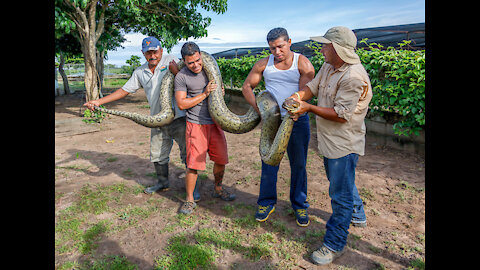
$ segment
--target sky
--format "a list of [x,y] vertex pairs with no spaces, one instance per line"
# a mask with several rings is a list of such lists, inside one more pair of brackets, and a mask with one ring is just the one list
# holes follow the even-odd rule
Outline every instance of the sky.
[[[323,35],[330,28],[334,26],[345,26],[351,29],[355,29],[425,22],[425,0],[379,0],[305,0],[301,1],[283,0],[228,0],[227,11],[221,15],[201,10],[202,16],[207,16],[211,18],[211,23],[207,28],[208,36],[198,39],[182,40],[168,52],[165,48],[163,53],[170,53],[181,59],[180,50],[182,45],[187,41],[193,41],[199,45],[200,49],[211,54],[235,48],[248,47],[260,47],[267,46],[266,37],[268,31],[276,27],[282,27],[286,29],[293,43],[308,40],[312,36]],[[126,65],[126,61],[133,55],[140,56],[144,64],[145,59],[141,52],[141,42],[146,36],[139,33],[128,33],[124,36],[127,40],[121,45],[125,48],[107,52],[108,58],[104,64]]]

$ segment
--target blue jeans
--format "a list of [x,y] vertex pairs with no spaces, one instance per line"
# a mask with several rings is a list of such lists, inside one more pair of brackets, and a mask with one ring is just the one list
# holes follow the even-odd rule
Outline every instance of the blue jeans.
[[332,213],[326,225],[326,232],[324,238],[324,245],[334,251],[342,251],[347,242],[348,230],[352,220],[359,222],[366,221],[366,217],[363,207],[363,203],[359,195],[355,182],[355,170],[358,159],[358,154],[353,153],[337,159],[329,159],[324,157],[324,165],[327,177],[330,183],[329,188],[329,195],[331,199]]
[[[291,172],[290,191],[290,201],[294,210],[301,209],[306,209],[310,206],[306,200],[307,196],[307,178],[306,165],[310,132],[309,118],[307,114],[305,114],[298,119],[294,124],[289,142],[287,148],[287,154],[289,159]],[[262,160],[262,168],[259,197],[256,204],[263,206],[274,205],[277,201],[277,190],[276,186],[277,182],[277,174],[280,166],[273,166],[266,164]]]

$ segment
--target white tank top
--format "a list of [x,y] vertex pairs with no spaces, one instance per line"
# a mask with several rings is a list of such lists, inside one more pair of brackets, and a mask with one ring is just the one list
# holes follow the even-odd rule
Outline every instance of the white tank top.
[[294,57],[293,62],[290,68],[286,70],[281,70],[276,68],[274,64],[274,56],[270,55],[267,65],[263,73],[263,78],[264,76],[266,90],[272,94],[276,100],[280,108],[281,115],[282,117],[288,112],[281,107],[285,99],[291,96],[295,92],[299,90],[299,84],[300,74],[298,68],[298,60],[300,54],[294,52]]

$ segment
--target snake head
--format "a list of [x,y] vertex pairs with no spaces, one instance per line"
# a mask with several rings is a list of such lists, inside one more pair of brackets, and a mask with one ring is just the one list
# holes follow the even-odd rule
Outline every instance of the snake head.
[[294,113],[299,109],[300,105],[300,103],[296,100],[292,98],[288,98],[283,102],[282,107],[285,109],[290,113]]

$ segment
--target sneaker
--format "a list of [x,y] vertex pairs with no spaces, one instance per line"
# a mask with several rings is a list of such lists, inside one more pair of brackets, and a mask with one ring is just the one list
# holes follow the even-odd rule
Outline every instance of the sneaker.
[[345,249],[339,252],[336,252],[332,251],[325,246],[323,245],[322,247],[312,253],[311,258],[315,264],[322,265],[328,264],[340,256],[344,253]]
[[237,195],[229,193],[226,189],[222,189],[218,194],[218,192],[214,190],[212,194],[212,197],[216,198],[220,198],[225,201],[231,201],[235,199]]
[[169,189],[169,185],[167,183],[166,185],[159,183],[156,184],[156,185],[149,187],[144,190],[144,193],[151,195],[152,194],[158,190],[163,191],[167,191]]
[[270,214],[274,212],[275,208],[275,206],[274,205],[264,206],[259,205],[257,211],[255,215],[255,217],[257,221],[262,222],[266,221],[269,217]]
[[185,201],[181,208],[179,212],[187,215],[191,214],[193,211],[197,206],[197,204],[193,201]]
[[309,218],[307,213],[307,209],[297,209],[296,211],[295,209],[296,222],[298,226],[305,227],[309,225]]
[[356,227],[364,228],[367,227],[367,223],[366,219],[365,221],[359,221],[361,222],[356,221],[356,222],[352,220],[351,222],[351,226],[352,225]]

